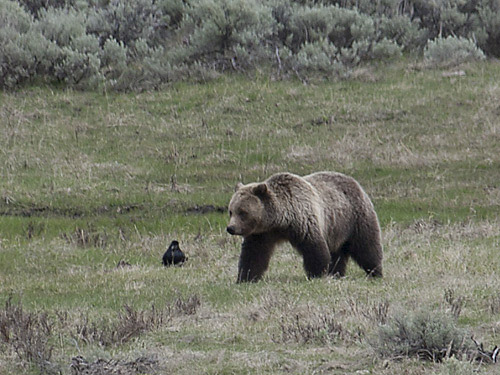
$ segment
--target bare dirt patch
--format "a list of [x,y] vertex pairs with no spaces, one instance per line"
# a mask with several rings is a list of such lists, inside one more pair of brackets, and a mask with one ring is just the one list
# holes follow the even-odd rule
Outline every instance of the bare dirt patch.
[[228,210],[227,209],[226,207],[210,205],[196,205],[186,209],[185,213],[196,214],[206,214],[215,212],[220,213],[224,213]]

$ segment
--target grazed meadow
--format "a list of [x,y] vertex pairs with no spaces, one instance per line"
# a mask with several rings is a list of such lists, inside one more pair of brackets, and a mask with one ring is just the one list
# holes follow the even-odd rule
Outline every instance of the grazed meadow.
[[[500,65],[494,61],[459,67],[466,75],[456,75],[454,71],[422,69],[419,65],[362,68],[348,81],[330,83],[269,80],[263,72],[252,76],[228,76],[206,83],[178,83],[163,91],[125,94],[76,91],[54,87],[29,87],[0,95],[0,373],[77,374],[105,369],[127,373],[235,373],[432,374],[497,373],[498,365],[447,359],[439,364],[413,357],[381,358],[373,347],[380,327],[395,316],[417,311],[446,315],[488,349],[500,344],[500,296],[498,273],[500,266]],[[354,176],[372,197],[383,228],[385,278],[371,281],[353,264],[344,279],[306,280],[299,257],[287,246],[279,248],[262,283],[235,285],[240,240],[225,233],[228,212],[224,211],[236,183],[261,180],[280,170],[303,174],[319,170],[335,170]],[[165,269],[160,258],[172,239],[177,239],[190,258],[184,267]]]

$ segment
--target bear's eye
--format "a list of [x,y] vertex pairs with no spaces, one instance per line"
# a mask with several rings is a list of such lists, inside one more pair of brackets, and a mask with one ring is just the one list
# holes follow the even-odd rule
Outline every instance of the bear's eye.
[[245,211],[239,211],[239,216],[242,218],[244,218],[248,216],[248,213]]
[[232,215],[232,211],[230,209],[229,214],[231,218]]

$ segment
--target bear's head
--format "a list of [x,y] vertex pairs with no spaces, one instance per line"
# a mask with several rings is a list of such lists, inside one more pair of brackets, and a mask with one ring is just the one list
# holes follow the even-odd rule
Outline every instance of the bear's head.
[[232,235],[240,235],[245,237],[253,234],[262,233],[265,229],[266,225],[265,221],[266,215],[266,211],[264,201],[269,195],[268,186],[264,183],[254,183],[246,185],[240,183],[236,186],[236,190],[229,204],[229,210],[230,220],[226,230]]

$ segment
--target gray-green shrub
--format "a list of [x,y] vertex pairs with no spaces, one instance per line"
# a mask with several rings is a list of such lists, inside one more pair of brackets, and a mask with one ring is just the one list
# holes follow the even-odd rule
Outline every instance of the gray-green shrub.
[[100,67],[99,48],[97,39],[93,36],[89,35],[82,35],[71,42],[70,46],[61,47],[61,59],[55,66],[55,76],[60,80],[75,85],[77,85],[83,82],[92,87],[100,81]]
[[475,32],[480,48],[488,54],[493,56],[500,57],[500,0],[480,0],[480,3],[477,9],[477,31]]
[[292,57],[294,70],[307,70],[329,72],[341,72],[344,76],[349,69],[363,61],[375,59],[382,60],[399,56],[402,48],[393,40],[389,40],[376,31],[376,25],[372,18],[353,9],[347,9],[336,6],[321,6],[312,8],[304,7],[296,11],[293,15],[290,22],[290,36],[286,38],[286,45],[296,54]]
[[267,45],[272,32],[272,20],[270,8],[261,2],[253,0],[198,0],[192,1],[188,16],[187,27],[194,29],[189,38],[189,58],[191,62],[195,61],[223,69],[230,66],[244,68],[251,66],[267,56]]
[[374,37],[375,28],[373,20],[368,15],[363,15],[354,10],[347,9],[336,6],[325,6],[321,5],[313,7],[302,7],[297,9],[292,16],[290,24],[290,32],[292,37],[289,46],[292,50],[299,50],[304,43],[311,43],[326,38],[338,48],[350,48],[355,41],[366,40],[372,40]]
[[49,9],[40,9],[38,20],[34,23],[34,29],[41,33],[45,38],[56,43],[59,47],[69,46],[72,40],[73,40],[86,35],[86,16],[83,12],[79,12],[75,9],[71,8],[49,8]]
[[89,86],[94,86],[101,77],[100,69],[101,65],[99,57],[101,50],[98,38],[95,35],[87,34],[87,15],[73,8],[50,8],[39,10],[39,19],[34,22],[33,29],[38,31],[53,47],[54,51],[50,60],[46,64],[49,70],[57,80],[73,85],[83,84]]
[[115,39],[111,37],[106,40],[100,52],[100,58],[101,62],[102,72],[107,79],[113,83],[121,77],[127,67],[127,55],[128,51],[126,46],[121,42],[116,41]]
[[477,0],[470,2],[459,0],[432,2],[421,0],[386,0],[375,2],[367,0],[248,0],[134,0],[125,2],[117,0],[92,0],[88,1],[66,0],[0,0],[0,87],[13,87],[38,77],[51,81],[55,80],[82,87],[95,87],[103,84],[116,90],[141,90],[159,87],[172,81],[192,78],[205,79],[228,70],[245,71],[262,67],[271,68],[282,76],[297,73],[306,79],[308,74],[320,73],[327,76],[348,76],[353,67],[368,61],[386,61],[400,56],[402,51],[423,55],[429,64],[443,65],[484,58],[481,50],[492,56],[500,56],[500,0]]
[[296,54],[291,55],[288,61],[293,71],[303,73],[309,71],[314,71],[329,74],[345,74],[347,69],[338,58],[339,50],[331,43],[326,39],[325,39],[304,43],[300,49]]
[[378,354],[383,357],[393,358],[408,357],[417,357],[421,359],[436,361],[440,361],[447,357],[453,356],[458,357],[466,356],[475,350],[474,344],[470,338],[470,334],[465,330],[457,327],[452,316],[448,316],[441,313],[429,312],[421,312],[406,314],[401,314],[390,319],[386,324],[379,327],[378,335],[372,343],[373,347]]
[[23,8],[17,3],[4,0],[0,2],[0,86],[8,87],[12,87],[34,75],[36,71],[36,63],[34,54],[30,47],[30,41],[34,34],[32,33],[31,26],[33,21],[32,16],[25,12]]
[[404,48],[405,51],[414,52],[422,51],[426,43],[428,36],[428,34],[426,30],[419,27],[418,22],[412,20],[408,17],[400,15],[397,15],[391,18],[383,16],[378,21],[377,27],[379,34],[388,40],[393,41]]
[[449,66],[458,65],[465,62],[476,60],[481,60],[485,58],[484,53],[476,45],[472,40],[464,38],[450,36],[446,38],[439,38],[429,41],[424,51],[424,59],[428,64],[440,66]]
[[163,29],[167,27],[163,20],[162,12],[154,0],[131,0],[127,1],[111,0],[106,7],[98,8],[92,16],[92,21],[89,25],[89,32],[98,35],[102,42],[111,38],[123,43],[126,47],[134,44],[136,40],[141,39],[147,40],[150,45],[155,46],[161,42]]

